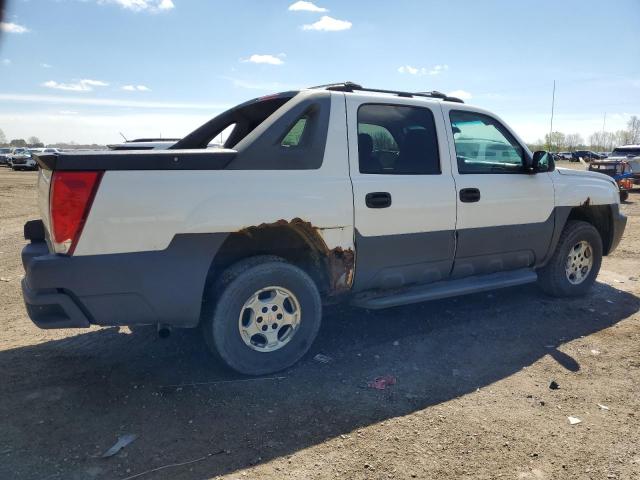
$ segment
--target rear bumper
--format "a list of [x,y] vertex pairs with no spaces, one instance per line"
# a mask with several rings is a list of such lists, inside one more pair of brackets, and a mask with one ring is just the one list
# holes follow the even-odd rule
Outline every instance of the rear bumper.
[[25,246],[22,252],[22,259],[25,272],[22,289],[27,311],[33,322],[40,328],[80,328],[95,325],[132,325],[161,323],[181,327],[195,327],[199,321],[204,288],[211,263],[215,254],[227,235],[221,234],[178,235],[165,251],[69,257],[50,253],[45,242],[38,239]]

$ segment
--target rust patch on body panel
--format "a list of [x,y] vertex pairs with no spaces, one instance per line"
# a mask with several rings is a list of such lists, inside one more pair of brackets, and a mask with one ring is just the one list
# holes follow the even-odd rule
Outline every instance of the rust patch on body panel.
[[323,268],[327,272],[329,292],[330,295],[336,295],[347,292],[351,289],[353,283],[355,259],[354,251],[350,248],[346,249],[339,246],[330,250],[320,232],[331,229],[314,227],[310,222],[295,218],[289,221],[282,219],[272,222],[243,228],[238,233],[251,237],[256,231],[277,227],[288,227],[298,234],[316,255],[312,259],[316,266]]

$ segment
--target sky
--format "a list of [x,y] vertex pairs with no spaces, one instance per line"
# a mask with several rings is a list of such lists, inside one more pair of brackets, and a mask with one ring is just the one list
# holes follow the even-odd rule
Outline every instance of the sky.
[[437,90],[459,96],[500,116],[527,141],[532,143],[549,131],[553,80],[556,84],[554,130],[587,136],[604,128],[611,131],[623,128],[630,115],[640,115],[640,0],[461,0],[327,1],[263,0],[8,0],[0,32],[0,127],[9,139],[37,136],[45,142],[111,143],[121,141],[120,132],[128,138],[151,136],[181,137],[228,107],[268,93],[348,80],[370,87],[411,91]]

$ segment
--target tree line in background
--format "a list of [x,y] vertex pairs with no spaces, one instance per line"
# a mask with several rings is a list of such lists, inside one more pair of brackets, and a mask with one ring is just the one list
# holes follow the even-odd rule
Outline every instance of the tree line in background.
[[0,147],[22,147],[37,148],[41,148],[45,146],[38,137],[34,136],[29,137],[27,140],[23,139],[13,139],[8,142],[6,137],[2,129],[0,129]]
[[[534,143],[528,145],[531,151],[542,150],[553,152],[581,150],[602,151],[610,152],[617,146],[633,144],[640,144],[640,118],[634,115],[628,120],[626,129],[613,132],[602,131],[593,133],[588,137],[587,141],[578,133],[567,134],[557,131],[545,135],[544,141],[539,139]],[[0,147],[17,147],[40,148],[46,146],[37,136],[32,136],[27,139],[13,139],[8,142],[4,132],[0,128]],[[87,145],[79,145],[73,142],[48,145],[53,147],[62,148],[101,147],[97,144]]]
[[640,118],[632,115],[627,123],[627,129],[611,132],[603,131],[595,132],[588,137],[587,141],[578,133],[567,134],[557,131],[545,135],[544,141],[540,139],[535,143],[528,145],[532,151],[541,150],[556,152],[580,150],[603,151],[608,152],[612,151],[615,147],[632,144],[640,144]]
[[0,147],[19,147],[34,148],[53,147],[63,149],[79,149],[83,148],[94,149],[99,149],[106,148],[102,145],[94,144],[79,144],[75,142],[61,142],[45,145],[37,136],[31,136],[26,139],[21,138],[8,141],[2,129],[0,129]]

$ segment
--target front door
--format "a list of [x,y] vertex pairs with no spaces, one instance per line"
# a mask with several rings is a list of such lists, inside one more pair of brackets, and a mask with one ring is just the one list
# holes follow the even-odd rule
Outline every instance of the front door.
[[455,246],[455,226],[456,212],[455,189],[441,108],[437,102],[426,102],[419,106],[403,99],[369,101],[351,95],[347,97],[350,167],[354,195],[356,262],[354,291],[378,288],[391,288],[416,283],[427,283],[448,278],[452,269]]
[[467,109],[462,105],[442,104],[452,145],[454,177],[457,189],[457,244],[454,268],[452,274],[454,278],[531,267],[541,260],[547,252],[554,229],[554,187],[548,172],[532,174],[524,167],[528,153],[512,132],[494,117]]

